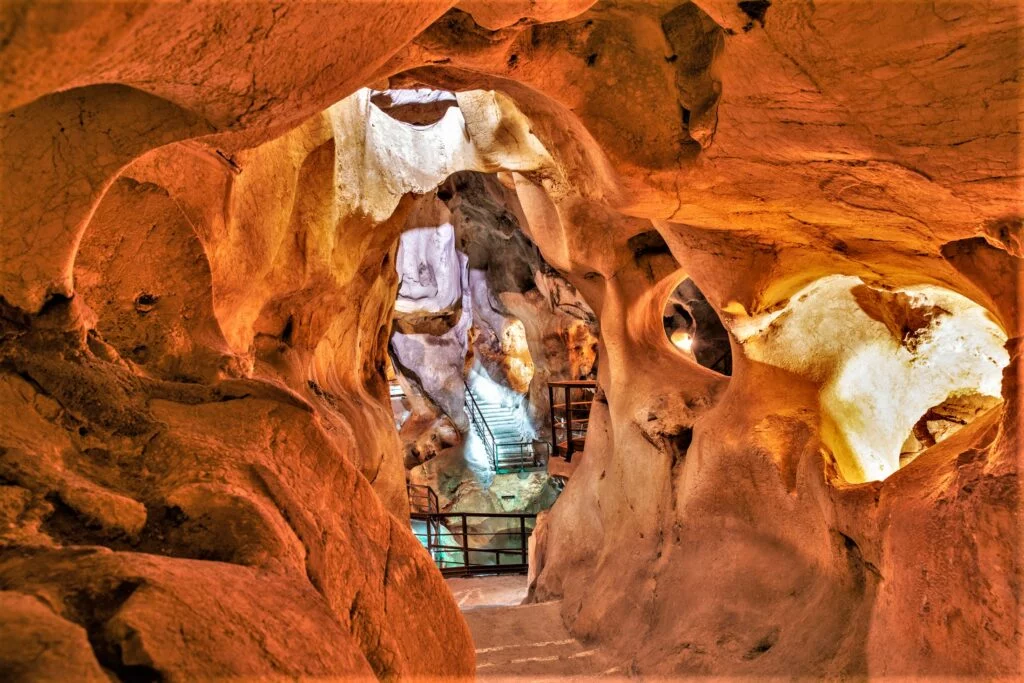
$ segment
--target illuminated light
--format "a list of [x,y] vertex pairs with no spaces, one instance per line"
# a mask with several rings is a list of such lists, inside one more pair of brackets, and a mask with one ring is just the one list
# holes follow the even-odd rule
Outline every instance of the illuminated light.
[[677,330],[671,334],[671,342],[678,348],[684,352],[690,354],[692,353],[693,337],[688,332]]
[[[524,440],[528,442],[536,438],[537,434],[530,422],[528,401],[524,400],[524,395],[495,382],[477,362],[467,377],[467,383],[481,400],[489,404],[502,406],[509,411],[509,415],[516,425]],[[490,487],[495,475],[486,446],[474,429],[470,427],[465,444],[464,455],[467,466],[477,480],[486,488]]]
[[527,393],[535,372],[535,367],[528,346],[525,326],[519,319],[512,319],[505,327],[502,334],[501,345],[510,387],[520,393]]
[[722,312],[729,315],[741,315],[746,316],[748,313],[745,307],[739,302],[731,299],[722,309]]
[[475,480],[481,484],[484,488],[488,488],[493,480],[494,472],[486,446],[474,429],[470,427],[464,443],[463,455],[467,468]]

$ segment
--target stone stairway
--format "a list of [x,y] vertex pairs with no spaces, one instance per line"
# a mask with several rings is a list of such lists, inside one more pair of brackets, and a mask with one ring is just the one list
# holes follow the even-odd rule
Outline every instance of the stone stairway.
[[587,647],[570,635],[562,624],[559,602],[513,606],[483,607],[464,611],[464,615],[472,633],[476,647],[478,679],[493,681],[560,681],[589,681],[600,678],[621,679],[627,676],[622,664],[611,659],[595,647]]
[[502,473],[543,466],[540,448],[528,435],[523,433],[521,422],[513,409],[485,396],[467,384],[466,409],[474,430],[484,442],[497,472]]
[[575,639],[565,628],[560,614],[561,602],[521,604],[527,594],[527,577],[520,575],[512,576],[447,579],[447,583],[463,614],[473,636],[476,651],[478,680],[493,682],[508,681],[516,683],[556,681],[562,683],[567,681],[618,680],[626,678],[629,667],[594,646],[588,646]]

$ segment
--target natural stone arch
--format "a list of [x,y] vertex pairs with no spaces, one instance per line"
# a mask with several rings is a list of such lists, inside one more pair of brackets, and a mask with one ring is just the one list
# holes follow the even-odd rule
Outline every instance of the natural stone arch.
[[19,241],[5,240],[0,263],[0,293],[10,304],[36,312],[50,295],[70,296],[73,292],[72,271],[75,251],[100,200],[120,171],[138,156],[152,148],[189,137],[212,132],[212,127],[197,115],[166,100],[132,88],[117,84],[91,86],[48,95],[5,114],[0,136],[3,141],[0,163],[6,187],[0,199],[5,225],[18,230]]
[[[270,7],[248,7],[242,12],[217,4],[197,8],[185,17],[177,6],[157,4],[140,7],[136,13],[107,13],[104,8],[81,8],[57,18],[49,9],[14,5],[4,8],[17,28],[4,54],[18,74],[13,90],[3,89],[14,108],[7,112],[0,135],[4,141],[1,171],[14,181],[1,206],[6,223],[40,226],[38,231],[25,232],[24,245],[9,244],[0,257],[0,293],[10,304],[36,312],[50,294],[70,295],[73,254],[95,206],[120,170],[144,153],[171,142],[222,133],[214,140],[231,152],[278,136],[362,85],[377,60],[388,54],[389,47],[381,42],[377,50],[368,50],[332,32],[320,38],[337,48],[330,53],[314,41],[295,40],[305,22],[351,18],[352,5],[308,6],[280,15]],[[443,2],[418,3],[414,12],[358,3],[362,22],[357,30],[366,37],[408,39],[451,3]],[[277,28],[273,41],[293,47],[301,43],[305,59],[290,61],[290,69],[281,68],[276,50],[259,50],[244,38],[262,30],[268,36]],[[55,43],[91,55],[91,61],[61,63],[55,71],[38,70],[35,65]],[[67,162],[48,170],[45,156],[26,146],[59,141],[63,137],[69,141]],[[254,73],[252,83],[240,83],[224,59]],[[200,39],[201,27],[217,24],[224,30],[213,40]],[[96,26],[95,31],[53,30],[56,24]],[[171,39],[188,35],[199,42],[191,48]],[[57,214],[44,208],[66,203],[68,209]],[[255,71],[261,71],[263,86],[256,86]],[[296,72],[305,87],[295,88]],[[38,169],[29,160],[42,158]],[[168,70],[167,63],[177,63],[178,69]],[[325,69],[334,77],[324,80]]]
[[76,296],[82,297],[97,317],[93,327],[107,344],[111,344],[122,358],[131,361],[149,375],[174,381],[211,382],[226,376],[241,376],[245,372],[231,353],[214,314],[212,281],[206,253],[190,224],[164,188],[122,176],[105,195],[87,229],[74,265]]
[[819,280],[790,299],[785,307],[755,318],[732,317],[729,324],[749,358],[796,372],[821,386],[822,439],[830,449],[844,480],[854,483],[884,479],[900,467],[900,447],[921,415],[950,398],[974,392],[1000,399],[1002,369],[1010,360],[1003,346],[1007,337],[980,306],[950,291],[926,286],[889,292],[870,288],[857,278],[835,277]]
[[731,374],[731,340],[717,313],[691,278],[687,276],[675,287],[666,300],[663,315],[663,324],[670,340],[681,352],[694,358],[702,365],[725,375]]

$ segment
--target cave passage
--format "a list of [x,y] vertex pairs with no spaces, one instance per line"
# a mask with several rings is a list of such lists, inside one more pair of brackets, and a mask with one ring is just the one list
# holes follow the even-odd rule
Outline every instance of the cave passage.
[[820,405],[825,454],[846,481],[854,483],[884,479],[935,445],[1002,403],[1003,370],[1009,362],[1005,332],[986,309],[951,290],[931,285],[884,289],[868,286],[858,277],[832,276],[815,281],[789,298],[785,305],[759,316],[735,318],[731,324],[748,358],[787,369],[821,382]]
[[1019,2],[754,0],[339,0],[293,3],[5,0],[0,14],[0,681],[127,681],[742,680],[1023,680],[1020,417],[1021,296],[1024,214],[1021,204]]
[[728,333],[714,309],[690,278],[686,278],[673,291],[666,304],[663,319],[666,333],[673,345],[683,353],[692,357],[703,366],[725,375],[732,375],[732,356]]
[[[566,483],[568,459],[553,446],[549,381],[593,378],[597,368],[597,318],[572,287],[545,261],[520,226],[525,222],[515,191],[493,174],[458,172],[416,201],[397,244],[395,263],[398,280],[388,363],[391,402],[404,451],[414,530],[445,576],[528,571],[528,539],[539,513],[550,508]],[[385,111],[422,123],[430,112],[410,113],[411,107],[432,108],[443,96],[423,89],[408,96],[392,92]]]

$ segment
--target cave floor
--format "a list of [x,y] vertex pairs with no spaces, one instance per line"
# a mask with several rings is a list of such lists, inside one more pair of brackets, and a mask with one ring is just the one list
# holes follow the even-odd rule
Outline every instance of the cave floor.
[[624,670],[596,649],[588,647],[571,636],[565,628],[559,612],[561,603],[557,601],[522,605],[527,589],[526,576],[504,576],[448,580],[449,586],[463,612],[472,634],[476,649],[478,677],[490,681],[590,680],[596,677],[618,678],[624,676]]

